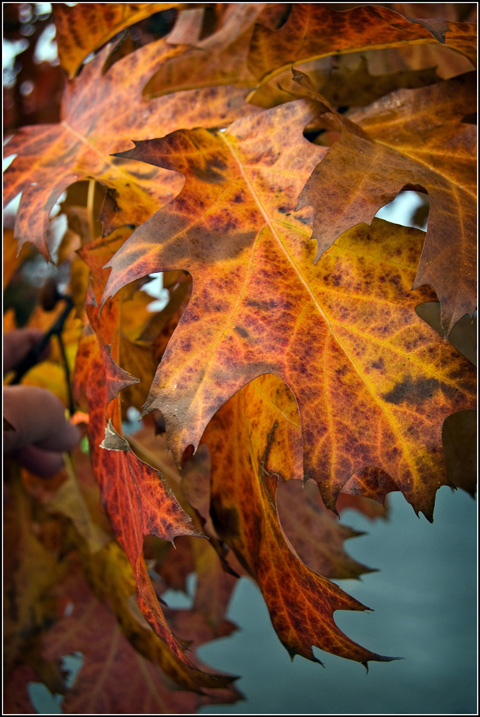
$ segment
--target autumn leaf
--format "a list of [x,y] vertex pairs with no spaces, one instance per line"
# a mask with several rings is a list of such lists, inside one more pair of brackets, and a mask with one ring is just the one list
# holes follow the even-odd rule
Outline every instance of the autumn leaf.
[[305,486],[300,481],[290,481],[285,484],[281,483],[277,488],[277,507],[280,517],[280,522],[284,531],[303,562],[316,572],[327,578],[353,578],[373,570],[352,559],[345,550],[343,544],[344,540],[357,536],[356,532],[346,526],[339,524],[336,516],[332,516],[324,507],[314,483],[309,481]]
[[350,640],[336,627],[332,613],[339,609],[362,610],[366,608],[335,585],[305,566],[288,543],[278,521],[276,506],[276,477],[269,474],[265,469],[270,444],[275,434],[275,425],[268,435],[258,431],[246,429],[245,416],[249,415],[245,404],[246,394],[241,390],[218,412],[207,428],[205,440],[215,458],[212,462],[212,498],[211,513],[217,532],[235,552],[241,563],[258,583],[266,602],[277,635],[293,658],[296,653],[312,661],[318,661],[310,647],[314,645],[326,651],[366,664],[370,660],[384,661],[389,659],[368,651]]
[[[225,561],[212,523],[208,516],[210,504],[210,463],[207,446],[203,443],[198,452],[184,464],[180,475],[167,448],[164,434],[160,435],[154,431],[155,423],[151,415],[144,419],[142,428],[127,437],[136,455],[160,471],[174,492],[181,505],[199,522],[210,541],[181,538],[176,541],[174,546],[166,544],[159,545],[159,541],[154,539],[145,549],[149,559],[153,560],[154,568],[167,587],[187,592],[187,577],[193,572],[196,576],[193,612],[202,614],[216,637],[221,636],[225,629],[224,620],[239,572],[236,565],[234,571]],[[170,623],[171,613],[166,613]]]
[[81,488],[71,465],[67,464],[67,478],[58,489],[47,505],[49,510],[57,511],[70,518],[80,536],[86,541],[89,548],[92,552],[96,552],[105,546],[111,539],[111,535],[101,528],[92,518],[87,502],[83,496]]
[[[311,569],[326,578],[354,578],[372,570],[352,559],[345,550],[344,541],[359,534],[344,525],[340,525],[336,516],[326,509],[320,497],[318,488],[313,481],[303,482],[302,449],[301,430],[296,402],[284,382],[274,376],[266,374],[257,378],[241,389],[242,399],[237,415],[239,424],[243,426],[250,445],[256,440],[255,435],[262,436],[261,440],[269,443],[269,450],[262,458],[262,469],[269,475],[281,478],[277,487],[276,497],[279,520],[283,531],[301,560]],[[216,466],[218,458],[213,449],[211,457],[212,466]],[[347,497],[342,492],[338,498]],[[200,476],[196,471],[197,484]]]
[[[414,88],[432,84],[441,80],[435,67],[428,66],[417,70],[406,69],[390,73],[374,74],[369,66],[372,59],[381,49],[368,52],[326,56],[314,61],[298,65],[295,69],[307,73],[315,90],[331,104],[336,107],[359,107],[367,105],[388,93],[401,88]],[[257,106],[268,108],[292,100],[292,92],[289,88],[293,69],[289,67],[276,76],[274,80],[262,84],[254,93],[249,95],[249,101]]]
[[167,623],[148,573],[143,554],[143,536],[153,535],[171,542],[179,535],[199,535],[169,488],[156,470],[138,458],[131,450],[127,441],[116,431],[120,429],[118,392],[137,380],[115,364],[120,344],[115,338],[121,326],[119,300],[114,301],[101,315],[95,304],[94,291],[101,291],[105,282],[105,272],[101,270],[101,264],[111,253],[116,241],[108,240],[89,244],[82,253],[90,268],[92,279],[92,293],[87,310],[91,328],[85,334],[80,343],[75,378],[76,393],[80,400],[86,400],[89,413],[88,431],[93,471],[99,484],[102,500],[116,537],[127,556],[135,575],[138,602],[144,617],[169,648],[160,652],[161,665],[165,672],[187,689],[226,688],[232,679],[223,675],[216,676],[201,672],[185,653],[186,646],[173,635]]
[[234,701],[239,695],[225,689],[210,695],[197,695],[193,693],[171,689],[171,685],[157,665],[137,652],[124,636],[112,612],[98,601],[89,589],[79,570],[73,572],[58,596],[60,605],[69,600],[73,609],[70,614],[64,616],[47,634],[44,640],[44,655],[46,659],[59,659],[66,654],[83,653],[83,663],[73,685],[67,690],[61,709],[68,714],[90,713],[95,714],[192,714],[203,704]]
[[[303,482],[301,429],[298,420],[297,406],[291,393],[283,382],[275,376],[266,374],[254,380],[242,389],[244,414],[239,413],[239,425],[245,426],[249,444],[257,432],[266,441],[272,426],[276,426],[274,434],[270,439],[268,455],[263,457],[263,468],[270,475],[281,477],[277,490],[277,506],[282,529],[305,564],[323,576],[331,578],[353,578],[371,570],[349,557],[343,546],[344,541],[359,534],[345,526],[339,524],[337,517],[325,508],[314,481]],[[205,519],[206,531],[208,535],[215,535],[207,516],[210,510],[210,462],[215,468],[218,457],[213,450],[206,470],[203,469],[203,453],[199,450],[182,469],[182,487],[190,502]],[[202,442],[200,448],[206,447]]]
[[163,98],[147,100],[142,97],[142,88],[155,70],[181,51],[161,40],[143,47],[119,60],[104,74],[103,69],[111,49],[108,45],[85,67],[78,78],[67,83],[62,105],[61,121],[57,124],[24,127],[6,143],[6,155],[17,155],[4,174],[4,200],[7,204],[22,191],[15,227],[15,235],[21,248],[26,241],[32,242],[47,260],[51,256],[46,238],[50,212],[63,191],[74,182],[90,177],[111,188],[109,232],[120,225],[139,225],[180,190],[181,180],[177,175],[161,170],[139,171],[138,164],[113,158],[109,155],[126,147],[132,138],[144,139],[165,134],[180,127],[209,126],[223,126],[236,117],[244,106],[244,92],[234,87],[214,87],[171,94]]
[[[68,366],[73,369],[78,421],[89,438],[64,459],[67,467],[47,482],[23,471],[20,484],[14,460],[7,460],[5,545],[6,706],[14,712],[33,712],[27,685],[33,680],[64,696],[64,713],[190,713],[241,698],[232,677],[201,663],[195,648],[236,629],[226,616],[238,578],[247,576],[259,585],[276,632],[289,653],[316,661],[313,647],[363,663],[390,660],[353,642],[336,626],[336,610],[368,610],[329,580],[356,578],[371,569],[351,558],[347,541],[359,534],[337,518],[348,507],[371,519],[388,515],[388,493],[400,490],[415,510],[432,519],[437,488],[446,484],[475,494],[475,357],[470,316],[475,306],[475,116],[476,7],[459,4],[358,5],[250,3],[79,3],[70,8],[62,3],[53,6],[61,65],[39,74],[28,68],[48,14],[20,6],[10,14],[19,25],[6,33],[14,40],[30,25],[21,67],[7,93],[7,126],[24,116],[32,124],[7,137],[5,278],[20,318],[28,291],[36,302],[44,259],[57,262],[55,288],[70,296],[74,307],[62,330],[65,352],[53,341],[49,360],[34,367],[22,380],[69,399]],[[407,189],[423,193],[423,232],[375,219],[378,209]],[[168,306],[153,314],[147,278],[161,270]],[[26,324],[48,330],[63,306],[35,308]],[[79,650],[85,659],[73,687],[66,684],[62,658]],[[193,607],[180,610],[167,605],[169,588],[187,592]],[[4,328],[16,328],[13,308],[4,315]],[[59,79],[66,77],[59,121]],[[141,420],[132,422],[131,406],[142,410]],[[16,286],[28,287],[16,301]]]
[[[141,143],[127,156],[181,171],[187,177],[183,193],[131,235],[109,264],[113,269],[104,294],[107,298],[128,282],[153,271],[185,267],[195,280],[191,301],[168,345],[143,411],[159,409],[165,418],[168,441],[178,463],[188,445],[197,446],[210,418],[238,389],[259,375],[273,372],[290,387],[298,404],[304,447],[304,475],[316,479],[326,506],[334,510],[336,497],[353,474],[370,466],[382,470],[369,476],[378,479],[377,491],[382,495],[396,485],[415,508],[431,518],[436,489],[446,481],[441,447],[441,425],[448,414],[474,405],[473,368],[421,321],[414,311],[415,305],[433,295],[429,289],[410,291],[424,234],[375,219],[370,229],[363,224],[342,237],[315,267],[308,211],[295,212],[297,197],[312,167],[318,164],[326,150],[307,143],[301,132],[311,116],[308,105],[300,100],[240,121],[215,135],[201,130],[174,133],[162,140]],[[374,482],[367,496],[376,497]]]
[[[462,35],[467,49],[466,54],[461,54],[449,47],[447,43],[430,45],[414,45],[402,47],[387,53],[377,61],[377,68],[382,72],[408,68],[415,69],[430,67],[436,67],[439,75],[445,80],[471,70],[473,61],[476,66],[476,37],[477,33],[476,22],[476,6],[463,6],[453,3],[432,4],[428,3],[393,3],[393,9],[410,18],[425,19],[442,18],[448,22],[450,29],[445,38],[447,42],[455,36],[460,47]],[[471,60],[466,59],[470,56]]]
[[476,26],[472,23],[458,23],[442,21],[440,26],[429,20],[421,21],[411,19],[387,7],[366,5],[340,11],[332,9],[325,3],[310,4],[299,3],[293,5],[287,21],[278,29],[273,29],[257,24],[252,38],[249,59],[249,67],[262,84],[271,81],[289,67],[321,57],[377,48],[410,46],[420,44],[443,43],[462,54],[467,54],[471,60],[476,46]]
[[[476,306],[475,256],[476,252],[476,126],[463,122],[457,111],[460,105],[465,116],[476,109],[474,72],[432,86],[411,90],[398,90],[347,118],[327,112],[324,123],[341,131],[341,135],[315,170],[300,194],[298,207],[310,205],[315,209],[313,235],[317,242],[317,258],[345,231],[361,222],[370,222],[378,209],[391,201],[403,188],[414,187],[427,192],[430,197],[430,213],[425,243],[413,289],[426,283],[434,287],[442,307],[442,325],[446,335],[465,313],[472,314]],[[361,173],[361,183],[351,181],[351,173]],[[300,74],[297,79],[302,85],[309,80]]]
[[240,86],[252,86],[255,82],[255,77],[248,68],[247,61],[252,35],[257,21],[270,28],[274,29],[284,16],[286,6],[276,3],[233,3],[225,6],[218,27],[204,38],[200,38],[205,21],[205,9],[197,8],[179,13],[176,25],[166,39],[171,44],[188,43],[183,52],[174,56],[155,73],[145,87],[145,94],[155,96],[170,92],[195,88],[230,84]]
[[[5,466],[5,476],[9,479],[4,508],[4,648],[4,666],[6,678],[21,679],[15,667],[23,662],[30,666],[52,691],[63,691],[63,677],[58,663],[42,660],[39,651],[39,638],[55,617],[55,607],[49,592],[53,585],[62,580],[66,572],[64,563],[58,559],[58,553],[42,540],[42,523],[34,502],[23,489],[14,467],[7,462]],[[7,701],[12,697],[7,689]]]
[[[129,406],[133,405],[139,409],[144,402],[156,369],[155,352],[153,340],[148,341],[142,340],[142,334],[152,322],[152,313],[147,309],[153,298],[142,291],[128,291],[122,294],[119,312],[115,309],[110,317],[103,321],[95,320],[95,312],[90,312],[90,318],[94,323],[94,327],[104,347],[102,347],[105,370],[110,368],[109,401],[119,392],[123,388],[122,399]],[[77,252],[87,270],[91,291],[88,300],[92,305],[99,301],[103,292],[107,275],[103,267],[130,234],[132,230],[122,229],[103,239],[99,238],[88,243]],[[111,354],[112,350],[126,372],[119,377],[117,365]]]
[[88,55],[102,46],[115,35],[127,27],[155,13],[180,6],[180,3],[79,3],[72,8],[63,3],[55,3],[52,7],[60,64],[67,71],[69,78],[73,78]]
[[[108,391],[106,384],[108,380],[96,334],[90,334],[79,346],[80,362],[76,365],[87,369],[87,374],[79,368],[76,377],[77,392],[86,396],[89,409],[88,433],[94,473],[99,483],[102,500],[118,541],[125,551],[135,574],[138,602],[143,615],[156,632],[165,642],[170,652],[165,654],[162,668],[176,681],[184,687],[196,691],[206,688],[224,688],[231,682],[231,678],[201,672],[185,653],[186,646],[173,635],[166,621],[149,576],[143,554],[143,536],[152,534],[169,541],[180,535],[198,535],[191,522],[157,472],[134,455],[125,439],[119,435],[111,423],[105,427],[105,421]],[[118,424],[118,399],[115,399],[112,414]]]

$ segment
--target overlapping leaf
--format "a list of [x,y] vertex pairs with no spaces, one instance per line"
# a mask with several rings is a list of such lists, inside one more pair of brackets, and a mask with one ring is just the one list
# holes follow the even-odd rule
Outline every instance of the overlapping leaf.
[[[361,222],[369,223],[379,208],[392,200],[402,188],[411,185],[427,191],[431,200],[428,228],[423,251],[414,287],[430,283],[435,289],[442,307],[442,325],[447,334],[464,314],[473,312],[476,306],[476,126],[461,121],[463,116],[475,111],[476,82],[474,72],[428,87],[412,90],[398,90],[348,118],[327,113],[325,123],[341,130],[341,135],[315,170],[299,197],[299,207],[312,205],[315,209],[314,237],[318,243],[317,258],[343,232]],[[361,175],[361,183],[352,178]],[[300,82],[305,83],[309,78],[301,77]]]
[[326,148],[315,148],[302,137],[302,129],[312,116],[308,104],[300,100],[240,121],[216,135],[200,130],[175,133],[159,141],[141,143],[127,155],[185,173],[184,191],[133,234],[110,262],[113,270],[104,295],[108,298],[126,283],[153,271],[183,267],[193,274],[194,286],[191,301],[164,354],[144,410],[160,409],[165,417],[169,444],[178,462],[188,445],[197,446],[208,421],[225,401],[253,378],[265,373],[277,374],[291,388],[299,408],[303,439],[305,476],[316,478],[327,507],[334,508],[337,494],[352,475],[368,466],[381,469],[383,477],[374,489],[379,473],[369,475],[369,498],[398,486],[416,509],[431,517],[436,489],[445,482],[441,445],[441,425],[448,414],[474,405],[474,377],[470,365],[418,318],[413,306],[433,294],[427,289],[409,292],[424,234],[376,220],[370,229],[363,225],[341,238],[315,267],[314,248],[310,235],[310,213],[293,211],[306,177],[323,156]]
[[205,11],[199,8],[180,13],[175,27],[166,39],[172,44],[187,43],[190,47],[185,47],[183,52],[174,56],[158,70],[145,87],[145,94],[159,95],[177,89],[189,89],[208,86],[229,84],[251,86],[255,83],[255,77],[247,65],[250,43],[256,20],[266,27],[275,28],[285,13],[285,5],[273,3],[233,3],[225,6],[219,25],[215,32],[200,40]]
[[[247,445],[254,442],[257,433],[265,443],[269,439],[269,450],[262,458],[263,470],[269,475],[282,477],[276,492],[277,509],[282,529],[304,563],[311,569],[326,578],[354,578],[370,570],[350,557],[344,547],[344,541],[359,534],[346,526],[339,524],[338,518],[325,508],[318,492],[318,488],[313,481],[303,482],[301,428],[299,424],[297,406],[290,391],[281,380],[271,375],[263,375],[242,389],[243,396],[238,415],[239,424],[245,427]],[[212,451],[212,466],[217,467],[217,455]],[[236,479],[242,481],[241,472]],[[245,515],[246,522],[251,519]]]
[[[174,537],[181,535],[198,535],[191,522],[157,472],[132,453],[125,439],[111,425],[105,429],[108,399],[118,393],[119,387],[133,381],[121,370],[120,383],[115,371],[115,366],[95,334],[91,333],[80,343],[76,377],[77,392],[87,398],[89,413],[88,433],[91,450],[93,471],[99,483],[102,499],[117,539],[126,553],[135,574],[138,601],[143,615],[168,647],[160,653],[162,669],[177,682],[186,688],[196,691],[206,688],[225,688],[232,678],[202,673],[185,653],[185,645],[173,635],[166,621],[150,579],[143,555],[143,537],[150,534],[172,541]],[[90,320],[101,336],[107,335],[117,324],[106,311],[100,320],[97,314],[98,310],[91,306]],[[116,398],[109,413],[117,426],[119,418],[119,404]]]
[[[453,44],[458,51],[471,55],[476,46],[475,25],[471,23],[445,23],[439,28],[414,20],[388,8],[378,7],[364,7],[340,11],[332,9],[327,4],[296,4],[291,7],[279,4],[245,4],[226,5],[219,25],[212,34],[200,40],[205,11],[201,8],[185,10],[179,13],[176,25],[167,39],[170,43],[186,43],[192,46],[170,60],[154,75],[145,88],[147,94],[157,95],[180,88],[184,89],[229,83],[257,86],[247,97],[251,103],[264,107],[288,100],[279,90],[285,76],[289,77],[292,65],[346,53],[383,48],[409,48],[417,44],[445,48],[445,42]],[[435,67],[436,63],[431,62],[420,69]],[[467,63],[467,69],[472,65],[463,56],[455,53]],[[423,73],[418,73],[416,81],[420,81]]]
[[52,8],[56,31],[56,38],[60,63],[71,78],[76,74],[82,63],[90,53],[102,46],[116,34],[127,27],[155,13],[178,6],[178,3],[79,3],[72,7],[68,7],[63,3],[55,3]]
[[342,11],[333,10],[327,4],[299,3],[294,5],[286,23],[276,30],[258,25],[252,37],[249,66],[256,76],[264,81],[272,79],[268,75],[277,75],[287,66],[328,55],[355,52],[365,49],[391,47],[419,44],[443,43],[474,60],[476,47],[476,26],[472,23],[456,23],[443,21],[410,19],[390,8],[370,5],[356,7]]
[[[367,105],[388,93],[401,88],[414,88],[432,84],[441,80],[434,66],[429,66],[416,70],[406,69],[398,71],[384,72],[380,75],[373,73],[370,68],[372,52],[342,54],[340,55],[330,55],[311,62],[300,64],[295,68],[307,73],[314,87],[334,107],[361,107]],[[290,66],[277,75],[274,80],[262,83],[259,88],[249,95],[249,101],[257,106],[268,108],[292,100],[291,84],[292,70]],[[375,49],[374,53],[381,52]]]
[[117,539],[127,555],[135,575],[138,601],[144,616],[165,643],[159,655],[160,665],[173,679],[188,689],[223,688],[229,684],[230,678],[202,673],[185,653],[185,645],[173,635],[166,621],[149,576],[143,554],[143,540],[146,535],[155,535],[170,542],[178,535],[198,535],[189,518],[157,471],[134,455],[127,442],[120,434],[120,405],[117,393],[137,380],[115,364],[122,343],[119,300],[114,301],[101,315],[95,304],[95,292],[102,292],[106,272],[101,269],[102,264],[123,236],[121,231],[118,237],[88,244],[81,253],[91,271],[92,284],[87,311],[91,325],[80,343],[75,378],[77,395],[85,402],[89,412],[88,432],[93,472],[99,484],[102,500]]
[[46,238],[50,211],[61,194],[70,184],[90,176],[113,190],[113,221],[108,226],[110,232],[115,226],[139,224],[172,197],[181,187],[180,177],[161,170],[141,172],[129,162],[112,158],[111,154],[125,148],[132,138],[144,139],[165,134],[180,127],[221,126],[238,116],[243,104],[244,91],[233,87],[209,88],[175,93],[163,98],[147,100],[142,97],[142,89],[151,75],[169,59],[182,51],[161,40],[131,53],[117,62],[104,74],[103,69],[111,48],[107,47],[85,66],[80,76],[67,84],[62,106],[62,119],[58,124],[23,127],[7,144],[6,153],[18,155],[5,173],[4,198],[6,204],[22,191],[15,227],[15,234],[20,246],[30,240],[48,260],[50,253]]
[[258,416],[250,412],[247,402],[248,394],[243,390],[236,394],[217,414],[207,428],[205,439],[212,454],[212,498],[211,513],[217,532],[234,550],[242,564],[257,581],[263,594],[277,635],[292,657],[296,654],[317,662],[311,646],[366,664],[370,660],[389,660],[359,646],[344,635],[334,623],[333,614],[335,610],[361,610],[366,608],[335,585],[306,567],[292,549],[279,524],[276,507],[276,476],[272,476],[266,468],[271,443],[275,440],[275,423],[268,434],[259,429]]
[[[156,570],[168,587],[178,590],[186,590],[186,578],[194,570],[196,577],[193,611],[202,614],[215,635],[225,634],[225,618],[231,596],[237,579],[225,570],[213,545],[214,541],[181,539],[172,546],[162,547],[160,560],[155,550],[149,554],[154,560]],[[184,464],[181,477],[166,446],[165,434],[159,435],[153,431],[154,423],[151,416],[144,419],[142,428],[129,437],[129,441],[138,456],[160,471],[174,491],[179,501],[193,508],[205,526],[205,533],[211,537],[217,537],[208,516],[210,503],[210,464],[207,447],[202,443],[201,449]]]
[[169,682],[155,663],[134,649],[124,636],[113,614],[97,600],[88,587],[79,571],[72,573],[67,583],[63,585],[59,601],[61,606],[67,598],[73,606],[72,613],[60,620],[48,633],[44,641],[44,654],[47,659],[58,659],[67,654],[82,652],[83,664],[72,686],[67,692],[62,704],[62,710],[68,714],[90,713],[95,714],[187,714],[194,713],[201,705],[213,703],[234,701],[239,696],[233,691],[222,690],[206,695],[196,695],[190,692],[172,690]]
[[[477,8],[472,5],[464,5],[453,3],[394,3],[392,7],[402,14],[412,19],[428,19],[428,23],[435,18],[441,18],[448,22],[450,29],[445,38],[445,44],[421,45],[409,45],[384,52],[378,56],[375,62],[378,74],[407,68],[416,69],[431,67],[436,67],[439,75],[444,79],[448,79],[456,75],[470,71],[476,50],[477,18]],[[456,36],[459,47],[462,40],[469,45],[466,54],[461,54],[457,51],[450,48],[448,44],[449,39]],[[471,56],[471,61],[466,57]]]

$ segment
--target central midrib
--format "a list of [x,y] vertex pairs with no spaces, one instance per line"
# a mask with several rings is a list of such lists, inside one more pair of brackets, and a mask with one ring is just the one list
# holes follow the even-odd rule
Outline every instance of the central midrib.
[[343,344],[341,340],[335,332],[330,321],[309,286],[307,282],[276,231],[273,223],[268,216],[254,188],[245,172],[242,164],[236,154],[234,149],[223,134],[219,135],[228,148],[233,157],[246,184],[251,195],[254,199],[267,225],[276,239],[280,248],[291,265],[297,277],[304,287],[311,300],[328,327],[331,334],[359,377],[362,382],[388,422],[393,432],[401,442],[404,449],[404,455],[409,465],[413,475],[417,473],[408,448],[402,438],[401,433],[394,418],[387,410],[383,402],[379,400]]

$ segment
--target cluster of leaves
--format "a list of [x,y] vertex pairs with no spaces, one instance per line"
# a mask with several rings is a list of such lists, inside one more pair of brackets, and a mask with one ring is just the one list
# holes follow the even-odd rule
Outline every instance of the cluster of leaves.
[[[354,643],[334,624],[333,611],[367,609],[328,579],[358,576],[369,569],[348,557],[342,543],[356,534],[338,523],[338,513],[346,506],[381,516],[387,492],[400,489],[414,509],[432,520],[436,489],[447,484],[474,490],[459,470],[447,472],[442,441],[442,424],[451,414],[475,408],[475,369],[445,337],[475,308],[475,63],[476,25],[448,5],[446,17],[430,17],[424,5],[336,7],[329,4],[99,4],[53,5],[60,64],[66,76],[59,121],[23,127],[6,141],[6,154],[15,158],[4,174],[6,203],[21,195],[14,228],[5,234],[5,284],[39,254],[67,274],[74,307],[62,331],[65,350],[27,372],[23,382],[47,387],[68,402],[61,365],[66,355],[73,375],[77,422],[83,422],[88,439],[57,477],[44,482],[11,466],[6,507],[6,629],[7,711],[31,713],[26,683],[39,680],[64,696],[63,710],[74,713],[191,713],[208,703],[231,702],[241,698],[230,677],[199,664],[193,648],[235,629],[225,616],[238,575],[257,581],[279,638],[290,654],[317,661],[311,646],[363,663],[390,660]],[[414,189],[430,199],[427,233],[373,218],[403,189]],[[193,608],[172,611],[160,598],[167,588],[183,589],[190,572],[197,575]],[[148,276],[161,271],[169,303],[158,313],[149,312]],[[67,688],[60,658],[76,651],[84,654],[85,662],[72,688]],[[442,312],[439,333],[419,317],[418,304],[438,301]],[[46,329],[62,310],[61,300],[50,312],[37,305],[28,324]],[[143,412],[139,430],[123,435],[130,408]],[[157,37],[136,29],[153,17],[165,20]],[[51,216],[58,207],[67,227],[59,243]],[[3,324],[15,326],[11,311]]]

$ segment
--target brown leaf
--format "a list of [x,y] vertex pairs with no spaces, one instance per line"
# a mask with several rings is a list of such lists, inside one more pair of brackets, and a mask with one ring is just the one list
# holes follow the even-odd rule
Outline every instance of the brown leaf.
[[172,690],[171,685],[157,665],[137,652],[123,635],[114,615],[96,599],[89,589],[82,576],[78,572],[72,575],[59,596],[62,603],[67,599],[72,605],[71,615],[63,617],[48,633],[44,641],[44,654],[47,659],[55,659],[74,652],[81,652],[85,660],[72,686],[67,692],[62,705],[63,711],[68,714],[133,714],[193,714],[201,704],[234,701],[239,695],[226,689],[211,698],[199,696],[189,692]]
[[251,86],[256,80],[247,65],[247,58],[256,21],[274,28],[284,12],[284,6],[274,3],[232,3],[226,5],[218,27],[213,33],[202,39],[200,37],[204,16],[199,8],[189,12],[194,14],[183,20],[184,13],[180,13],[177,23],[182,23],[183,27],[175,26],[171,34],[166,38],[169,43],[186,42],[193,45],[161,67],[146,85],[145,95],[158,96],[167,92],[219,85]]
[[[394,3],[393,8],[413,21],[421,23],[428,29],[440,34],[440,42],[444,42],[446,47],[451,48],[469,58],[472,64],[476,66],[476,39],[477,35],[476,16],[476,9],[473,4],[460,7],[460,4],[452,3]],[[467,68],[460,71],[468,71]]]
[[[387,7],[366,5],[340,11],[332,9],[325,3],[298,3],[293,5],[288,20],[276,31],[257,24],[252,40],[249,61],[250,70],[263,82],[279,74],[288,66],[328,55],[348,53],[376,47],[378,48],[431,44],[439,41],[435,26],[428,22],[422,24],[406,17]],[[471,54],[476,45],[475,26],[470,23],[447,23],[448,31],[445,35],[445,42],[458,52]]]
[[179,6],[179,3],[79,3],[74,6],[70,7],[63,3],[56,3],[52,6],[56,32],[56,38],[60,63],[67,72],[70,78],[73,78],[89,54],[102,46],[115,35],[127,27],[155,13]]
[[[143,536],[152,534],[169,541],[180,535],[198,535],[191,525],[190,521],[157,471],[139,459],[132,453],[126,440],[110,424],[105,430],[105,421],[107,402],[106,373],[96,334],[84,337],[79,347],[77,367],[76,386],[77,393],[85,395],[89,408],[88,432],[93,470],[99,484],[103,503],[118,541],[125,551],[135,574],[138,602],[143,615],[156,632],[168,646],[171,656],[162,654],[162,668],[174,679],[187,689],[197,691],[208,687],[224,689],[232,679],[222,675],[218,676],[201,672],[184,652],[185,646],[172,633],[166,621],[146,568],[143,552]],[[118,423],[118,398],[111,403],[111,414]],[[103,315],[102,321],[109,320]]]
[[[315,210],[313,235],[317,242],[317,258],[345,231],[361,222],[370,223],[379,208],[388,203],[404,188],[413,187],[428,192],[431,201],[428,228],[418,271],[413,288],[428,284],[434,287],[442,307],[442,327],[447,335],[464,314],[473,312],[476,306],[475,254],[476,250],[476,174],[475,156],[476,128],[461,121],[462,115],[475,110],[475,83],[474,72],[425,88],[396,91],[348,118],[326,113],[324,123],[341,130],[341,135],[312,174],[299,198],[298,209],[310,204]],[[362,176],[362,183],[352,182],[352,174]]]
[[51,257],[46,238],[50,212],[62,192],[70,185],[87,177],[92,177],[114,191],[109,217],[109,231],[123,224],[134,225],[141,223],[179,191],[182,182],[178,175],[160,170],[139,171],[138,164],[112,158],[111,154],[125,148],[133,137],[143,139],[161,135],[181,127],[207,126],[223,126],[237,116],[244,106],[243,91],[227,86],[173,93],[163,98],[147,100],[142,97],[142,89],[149,77],[170,58],[182,51],[162,40],[141,48],[118,61],[104,74],[103,69],[110,50],[109,45],[86,65],[79,77],[67,84],[62,105],[62,121],[57,124],[24,127],[8,142],[6,153],[18,155],[4,173],[4,196],[6,204],[22,192],[14,233],[21,247],[27,241],[31,241],[47,260]]
[[277,488],[277,508],[281,525],[297,554],[306,565],[317,573],[327,578],[355,578],[372,570],[351,558],[345,550],[343,544],[345,540],[362,534],[344,525],[340,525],[336,516],[327,511],[319,495],[317,486],[310,480],[304,485],[301,481],[291,480],[286,483],[280,482]]
[[477,441],[477,414],[473,411],[462,411],[446,418],[443,428],[443,437],[448,476],[452,484],[464,490],[474,497],[476,493],[478,480],[477,461],[478,446]]
[[[401,88],[414,88],[432,84],[440,80],[435,67],[428,67],[416,70],[404,69],[396,72],[377,74],[372,73],[369,66],[372,56],[375,57],[382,50],[374,50],[368,52],[326,56],[314,61],[296,65],[296,70],[307,74],[312,83],[313,89],[319,93],[334,107],[354,107],[365,106],[388,93]],[[258,106],[267,108],[292,100],[292,95],[289,88],[293,69],[289,67],[270,81],[263,82],[258,89],[249,95],[249,102]]]
[[237,122],[216,135],[199,130],[175,133],[159,141],[140,143],[128,156],[179,169],[187,176],[183,193],[133,234],[108,265],[114,267],[105,291],[105,297],[147,272],[178,268],[187,268],[194,278],[193,296],[164,354],[143,412],[160,409],[166,421],[168,442],[179,465],[186,447],[197,446],[208,421],[223,403],[250,380],[264,373],[275,373],[291,388],[299,407],[303,438],[305,476],[317,479],[326,506],[333,509],[339,492],[352,475],[370,466],[368,497],[381,497],[396,485],[416,509],[431,517],[435,490],[446,481],[441,446],[441,425],[448,414],[474,405],[474,379],[471,367],[419,319],[413,307],[433,294],[426,289],[410,292],[424,233],[377,220],[369,228],[363,224],[342,237],[315,267],[308,212],[294,212],[300,187],[326,150],[307,143],[301,132],[311,116],[307,103],[295,102]]

